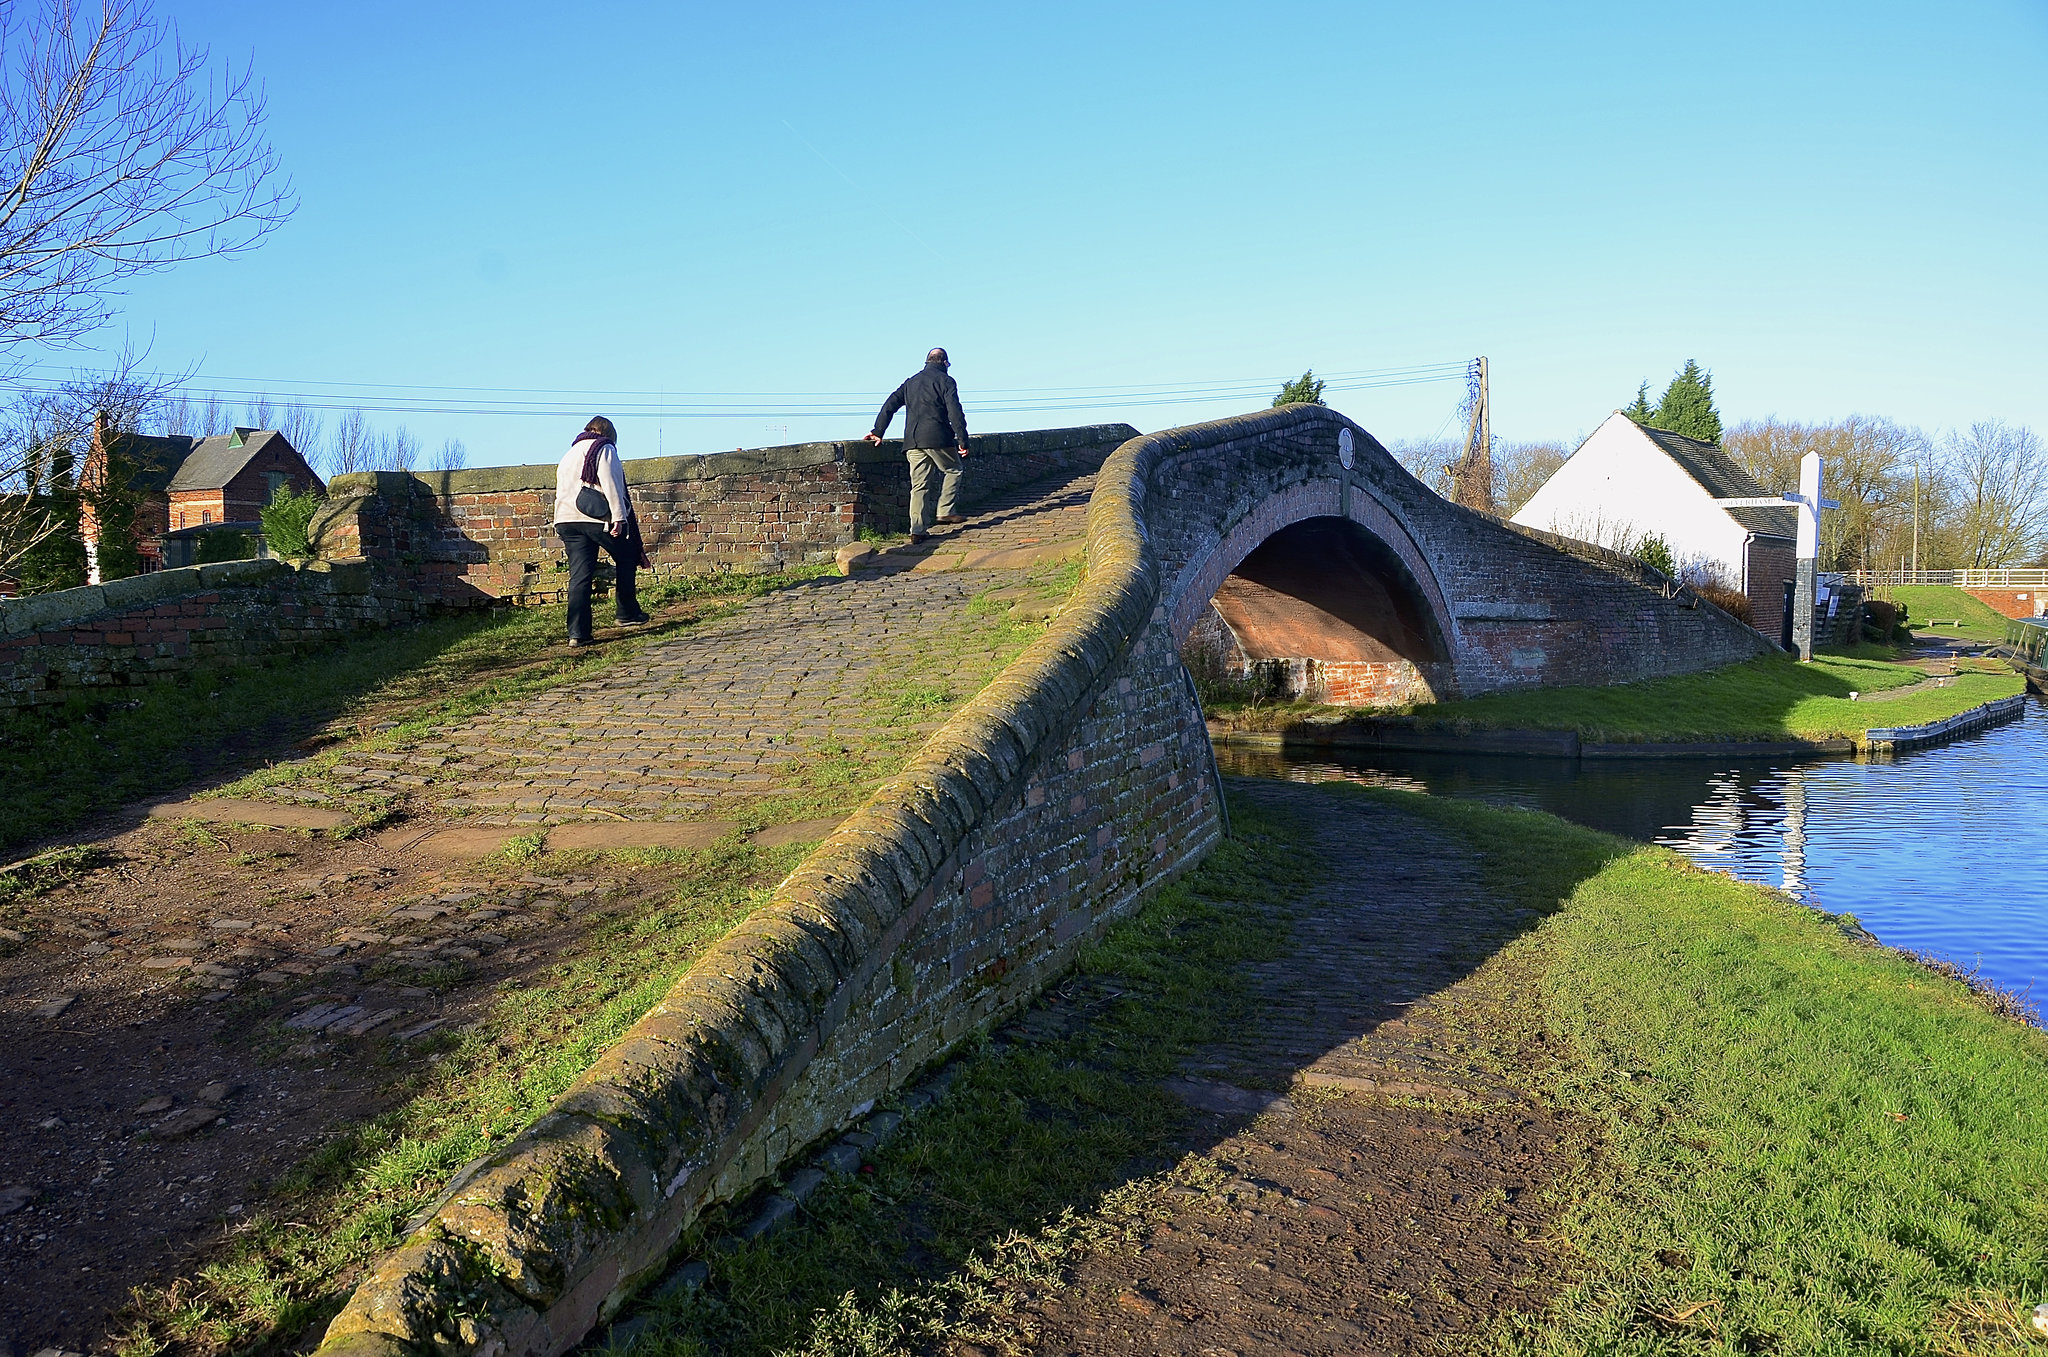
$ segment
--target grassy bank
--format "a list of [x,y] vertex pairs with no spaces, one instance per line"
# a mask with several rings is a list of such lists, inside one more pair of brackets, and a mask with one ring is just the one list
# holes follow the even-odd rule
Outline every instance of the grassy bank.
[[1967,671],[1939,688],[1919,670],[1871,658],[1824,654],[1806,665],[1784,656],[1770,656],[1708,672],[1613,686],[1555,688],[1493,695],[1469,700],[1371,710],[1292,705],[1217,705],[1214,716],[1235,730],[1280,730],[1299,723],[1329,724],[1385,714],[1412,714],[1432,722],[1468,724],[1471,728],[1569,730],[1594,740],[1641,741],[1858,737],[1870,727],[1912,725],[1938,720],[2024,689],[2017,674]]
[[[1995,1014],[1991,1001],[1771,891],[1698,870],[1674,854],[1578,829],[1543,815],[1346,787],[1321,795],[1373,797],[1445,826],[1469,845],[1504,907],[1533,907],[1548,916],[1432,1002],[1461,1058],[1597,1129],[1583,1171],[1565,1177],[1552,1202],[1568,1283],[1537,1313],[1501,1316],[1465,1350],[1480,1353],[1938,1354],[2030,1351],[2025,1312],[2048,1294],[2048,1209],[2037,1189],[2048,1169],[2048,1036]],[[660,1303],[635,1355],[697,1357],[704,1353],[911,1354],[970,1340],[987,1352],[1032,1350],[1011,1309],[1017,1293],[1059,1284],[1087,1251],[1129,1248],[1201,1183],[1202,1160],[1169,1161],[1174,1109],[1151,1085],[1196,1043],[1234,1020],[1232,968],[1283,940],[1243,935],[1229,902],[1288,896],[1315,871],[1290,825],[1240,810],[1243,833],[1184,889],[1167,893],[1083,964],[1084,975],[1142,976],[1138,1000],[1107,1006],[1081,1034],[1040,1048],[991,1050],[969,1059],[953,1094],[910,1124],[869,1175],[821,1188],[805,1229],[711,1259],[706,1290]]]
[[563,646],[564,610],[561,606],[462,614],[362,635],[310,653],[274,656],[259,663],[181,676],[177,683],[119,692],[119,696],[0,716],[0,849],[69,829],[91,816],[234,765],[286,755],[295,744],[401,736],[593,673],[634,655],[647,641],[729,612],[748,599],[822,573],[811,568],[779,575],[717,575],[649,587],[642,600],[656,612],[656,626],[576,653]]
[[[1581,1270],[1564,1298],[1542,1317],[1502,1323],[1488,1349],[1549,1353],[1658,1351],[1923,1354],[2028,1350],[2023,1312],[2048,1295],[2048,1208],[2036,1188],[2048,1169],[2048,1106],[2036,1095],[2048,1073],[2048,1036],[1993,1014],[1990,1000],[1897,954],[1855,941],[1830,920],[1771,891],[1701,871],[1663,849],[1635,848],[1541,815],[1372,791],[1460,831],[1506,887],[1558,913],[1495,960],[1490,979],[1569,1053],[1543,1093],[1606,1128],[1602,1173],[1562,1206],[1561,1230]],[[1472,1005],[1477,1040],[1499,1024],[1497,1005]]]
[[[1907,608],[1907,626],[1921,636],[1954,637],[1993,644],[2003,640],[2008,620],[1981,600],[1955,585],[1892,586],[1888,591],[1895,600]],[[1931,626],[1936,619],[1957,621],[1959,625]]]

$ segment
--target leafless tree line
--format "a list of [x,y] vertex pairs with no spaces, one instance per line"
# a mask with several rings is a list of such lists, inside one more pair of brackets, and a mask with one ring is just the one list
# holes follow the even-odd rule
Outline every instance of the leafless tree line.
[[259,396],[242,407],[239,420],[234,406],[213,392],[201,398],[180,390],[158,404],[153,421],[155,432],[201,437],[228,432],[234,425],[277,429],[324,476],[379,470],[459,470],[467,465],[466,445],[459,438],[447,438],[432,455],[424,455],[419,437],[402,425],[388,431],[372,427],[362,409],[340,411],[330,430],[322,412],[297,402],[274,405],[267,396]]
[[2043,559],[2048,547],[2048,444],[2027,427],[1990,419],[1932,436],[1919,429],[1870,416],[1853,416],[1829,423],[1804,424],[1772,418],[1739,423],[1724,436],[1724,448],[1770,491],[1796,489],[1799,460],[1810,451],[1823,456],[1825,496],[1839,501],[1842,508],[1822,513],[1821,562],[1828,569],[1894,569],[1917,562],[1921,569],[1999,568]]
[[[1522,442],[1495,440],[1491,446],[1492,496],[1496,510],[1503,518],[1516,512],[1570,455],[1570,449],[1558,442]],[[1399,441],[1389,449],[1411,474],[1447,499],[1452,495],[1452,468],[1464,451],[1460,440],[1440,439]]]

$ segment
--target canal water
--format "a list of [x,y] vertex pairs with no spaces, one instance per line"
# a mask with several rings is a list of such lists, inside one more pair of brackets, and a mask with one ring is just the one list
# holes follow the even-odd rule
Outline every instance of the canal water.
[[1566,760],[1353,751],[1282,754],[1218,748],[1224,773],[1308,781],[1347,779],[1546,811],[1590,827],[1671,847],[1701,865],[1780,888],[1831,912],[1850,912],[1886,944],[1938,955],[2039,1001],[2048,1000],[2048,702],[2034,698],[2022,718],[1952,743],[1900,755],[1894,760]]

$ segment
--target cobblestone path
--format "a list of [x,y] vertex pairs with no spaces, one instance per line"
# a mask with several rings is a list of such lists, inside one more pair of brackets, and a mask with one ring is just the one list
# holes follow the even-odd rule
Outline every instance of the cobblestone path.
[[[339,766],[327,783],[332,791],[415,788],[484,824],[541,824],[595,818],[675,820],[742,815],[762,797],[800,789],[819,760],[850,757],[857,764],[904,753],[994,673],[1008,622],[1041,620],[1058,591],[1028,587],[1060,559],[1078,556],[1092,474],[1028,486],[984,507],[956,531],[877,554],[847,577],[825,576],[768,594],[726,620],[694,628],[600,677],[512,703],[360,766]],[[993,589],[998,606],[970,611],[971,600]]]
[[1503,906],[1486,891],[1469,850],[1442,831],[1380,805],[1285,784],[1233,779],[1233,796],[1290,810],[1314,827],[1314,847],[1331,868],[1326,886],[1290,913],[1291,955],[1247,968],[1256,1021],[1195,1057],[1169,1088],[1211,1119],[1212,1133],[1193,1144],[1223,1165],[1227,1181],[1211,1192],[1192,1192],[1136,1252],[1091,1258],[1069,1285],[1029,1307],[1030,1347],[1040,1354],[1162,1353],[1241,1357],[1271,1353],[1437,1352],[1506,1310],[1540,1304],[1551,1256],[1529,1236],[1542,1234],[1541,1191],[1557,1173],[1567,1128],[1477,1062],[1439,1013],[1462,980],[1534,916]]

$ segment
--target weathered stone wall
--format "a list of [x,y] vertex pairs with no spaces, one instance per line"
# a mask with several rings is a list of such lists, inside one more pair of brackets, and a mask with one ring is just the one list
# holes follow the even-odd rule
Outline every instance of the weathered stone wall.
[[[816,443],[698,456],[628,460],[626,473],[654,571],[777,570],[825,558],[866,530],[901,532],[908,527],[908,467],[899,441]],[[564,587],[563,552],[552,528],[556,468],[553,464],[431,473],[366,473],[335,477],[329,506],[315,522],[316,542],[322,557],[364,557],[416,575],[430,595],[452,604],[499,597],[535,601],[556,597]],[[1092,470],[1136,430],[1114,425],[984,435],[972,438],[962,486],[963,506],[1057,473]]]
[[197,669],[248,663],[267,655],[324,643],[358,630],[423,617],[427,607],[415,591],[380,581],[366,564],[313,564],[302,567],[264,560],[227,562],[161,571],[97,585],[0,601],[0,710],[23,709],[169,681]]
[[1142,524],[1152,465],[1139,438],[1109,459],[1090,507],[1086,579],[1044,636],[946,724],[906,771],[883,787],[780,887],[772,901],[719,943],[545,1115],[511,1145],[458,1177],[429,1221],[368,1277],[326,1333],[325,1353],[560,1354],[660,1267],[681,1231],[708,1203],[733,1197],[915,1075],[968,1033],[1021,1003],[1067,966],[1082,941],[1199,859],[1218,838],[1222,814],[1201,715],[1181,669]]

